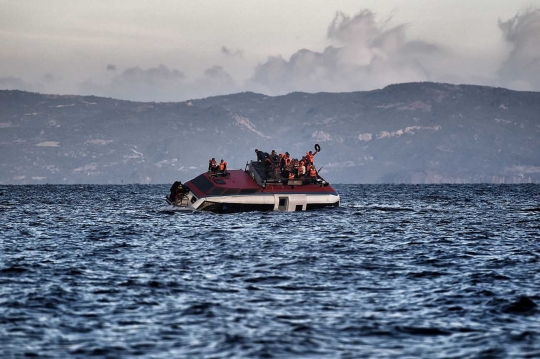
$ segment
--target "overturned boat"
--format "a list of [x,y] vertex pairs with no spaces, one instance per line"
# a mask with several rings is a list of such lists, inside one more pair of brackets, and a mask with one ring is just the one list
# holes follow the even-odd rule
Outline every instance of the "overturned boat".
[[340,203],[340,197],[333,187],[318,174],[314,176],[291,177],[283,178],[283,173],[275,163],[260,161],[249,161],[244,170],[208,171],[183,184],[176,182],[171,189],[171,193],[167,197],[167,202],[172,205],[197,210],[221,213],[256,211],[303,211],[329,207],[338,207]]

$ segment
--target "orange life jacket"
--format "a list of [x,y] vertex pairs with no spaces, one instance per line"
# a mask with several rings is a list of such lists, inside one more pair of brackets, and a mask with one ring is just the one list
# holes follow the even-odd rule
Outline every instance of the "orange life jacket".
[[221,162],[219,165],[219,169],[220,171],[224,171],[226,169],[227,163],[228,162]]
[[312,177],[316,177],[317,175],[317,173],[315,167],[313,166],[310,170],[309,174],[311,178]]

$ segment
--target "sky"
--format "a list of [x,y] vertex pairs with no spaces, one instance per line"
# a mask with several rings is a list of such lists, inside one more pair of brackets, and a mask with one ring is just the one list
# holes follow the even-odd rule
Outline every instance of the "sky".
[[54,94],[93,95],[140,101],[179,101],[247,91],[252,91],[274,96],[295,92],[343,92],[373,90],[395,83],[426,81],[493,86],[525,91],[540,91],[540,0],[271,0],[91,0],[0,0],[0,89],[15,89]]

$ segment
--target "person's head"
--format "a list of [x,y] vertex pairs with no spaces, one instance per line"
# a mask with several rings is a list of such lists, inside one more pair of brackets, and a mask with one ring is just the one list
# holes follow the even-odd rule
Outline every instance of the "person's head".
[[212,158],[212,161],[215,161],[215,158]]
[[274,150],[271,151],[272,154],[276,154],[276,151]]
[[221,159],[221,163],[225,162],[223,161],[225,160]]
[[312,151],[309,151],[310,156],[312,153]]
[[287,151],[285,154],[286,157],[289,157],[290,155]]
[[255,148],[255,152],[258,152],[260,150],[256,149]]

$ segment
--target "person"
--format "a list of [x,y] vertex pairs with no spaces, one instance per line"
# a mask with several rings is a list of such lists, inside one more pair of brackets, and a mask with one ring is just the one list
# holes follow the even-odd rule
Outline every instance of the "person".
[[316,167],[313,165],[312,164],[309,172],[309,177],[314,178],[318,177],[317,176],[317,174]]
[[305,157],[306,157],[307,162],[312,163],[313,165],[314,161],[314,156],[318,153],[316,150],[314,154],[312,151],[308,151],[310,152],[307,152]]
[[265,161],[265,154],[264,152],[257,149],[255,149],[255,151],[257,158],[257,162],[264,163]]
[[184,196],[189,192],[189,188],[180,182],[180,184],[177,189],[176,196],[175,200],[178,200]]
[[273,164],[274,164],[278,163],[279,159],[279,156],[275,150],[272,150],[270,155],[270,159]]
[[178,188],[178,187],[182,185],[181,181],[175,181],[171,187],[170,190],[170,194],[168,195],[168,199],[172,202],[174,202],[175,201]]
[[287,152],[286,154],[285,161],[285,168],[290,171],[292,170],[292,160],[289,156]]
[[215,159],[216,158],[211,158],[213,159],[209,160],[209,164],[208,171],[216,172],[218,168],[217,163]]
[[279,166],[279,167],[282,172],[285,168],[285,163],[286,159],[285,161],[287,155],[285,154],[280,154],[279,157],[280,155]]
[[181,181],[175,181],[172,186],[170,190],[170,193],[168,197],[171,202],[175,202],[176,201],[189,192],[189,188],[187,186],[183,185]]
[[297,171],[298,171],[298,177],[304,177],[306,173],[306,168],[304,164],[304,160],[300,161]]
[[223,173],[226,171],[227,166],[227,162],[225,162],[222,158],[219,165],[219,171]]

